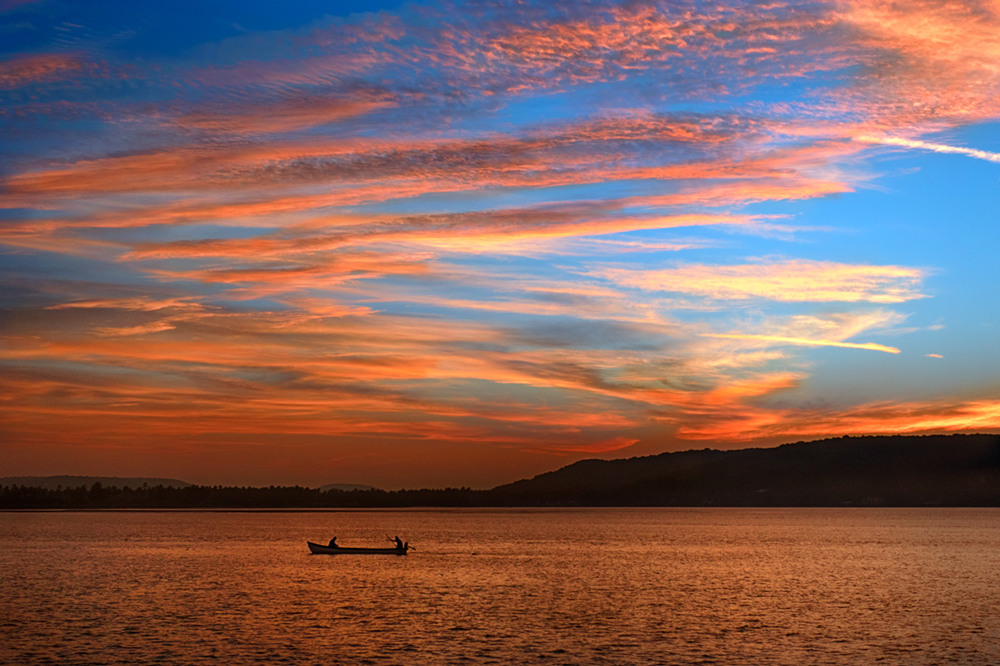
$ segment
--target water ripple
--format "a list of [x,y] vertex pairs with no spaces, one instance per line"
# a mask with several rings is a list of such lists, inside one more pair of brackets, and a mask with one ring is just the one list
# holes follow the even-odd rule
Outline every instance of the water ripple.
[[[990,663],[1000,654],[1000,624],[993,609],[1000,578],[1000,512],[993,510],[605,510],[278,513],[4,514],[0,523],[1,629],[0,664],[265,663],[449,663],[646,664],[753,663],[757,664]],[[343,543],[378,543],[387,532],[404,534],[421,549],[406,557],[310,557],[304,543],[335,533]]]

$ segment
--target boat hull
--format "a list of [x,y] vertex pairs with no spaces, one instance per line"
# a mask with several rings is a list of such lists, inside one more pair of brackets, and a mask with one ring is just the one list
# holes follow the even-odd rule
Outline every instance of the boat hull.
[[309,549],[312,554],[325,554],[332,555],[355,554],[406,555],[408,548],[370,548],[336,547],[333,548],[307,541]]

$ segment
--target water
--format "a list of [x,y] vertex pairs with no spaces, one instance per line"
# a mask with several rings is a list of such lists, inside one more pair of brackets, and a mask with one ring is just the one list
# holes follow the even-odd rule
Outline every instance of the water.
[[[1000,510],[984,509],[556,509],[309,512],[0,513],[0,664],[264,663],[427,664],[493,663],[606,664],[662,663],[853,664],[1000,663]],[[336,536],[342,545],[380,545],[397,533],[417,547],[409,556],[312,556],[304,543]]]

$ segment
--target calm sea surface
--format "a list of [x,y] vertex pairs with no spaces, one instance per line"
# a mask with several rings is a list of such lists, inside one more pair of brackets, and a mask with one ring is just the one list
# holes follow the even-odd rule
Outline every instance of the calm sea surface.
[[[0,513],[0,662],[6,664],[219,663],[333,663],[424,664],[487,663],[614,664],[653,663],[860,664],[1000,663],[1000,509],[538,509],[285,512]],[[418,549],[407,556],[310,556],[305,540],[324,541],[335,534],[342,545],[387,545],[386,536],[398,534]]]

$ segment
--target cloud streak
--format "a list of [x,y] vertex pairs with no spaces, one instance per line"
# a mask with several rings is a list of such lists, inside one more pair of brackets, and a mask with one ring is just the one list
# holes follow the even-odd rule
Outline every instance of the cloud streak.
[[893,354],[901,353],[898,348],[888,346],[875,343],[853,343],[825,340],[817,340],[789,337],[746,334],[725,333],[705,334],[711,338],[757,341],[767,343],[807,346],[824,346],[877,351]]
[[62,53],[43,53],[39,54],[18,56],[0,62],[0,89],[9,89],[18,88],[35,83],[42,83],[67,78],[83,69],[84,65],[78,56]]
[[799,260],[780,260],[775,262],[726,266],[692,265],[669,269],[642,271],[610,269],[594,273],[621,285],[648,291],[676,292],[692,294],[719,301],[732,300],[763,299],[787,302],[849,302],[898,303],[924,297],[917,289],[925,274],[921,270],[898,266],[870,266]]
[[1000,153],[996,153],[975,149],[948,145],[898,137],[884,136],[883,137],[864,135],[857,138],[859,142],[924,150],[945,154],[958,154],[1000,164]]

